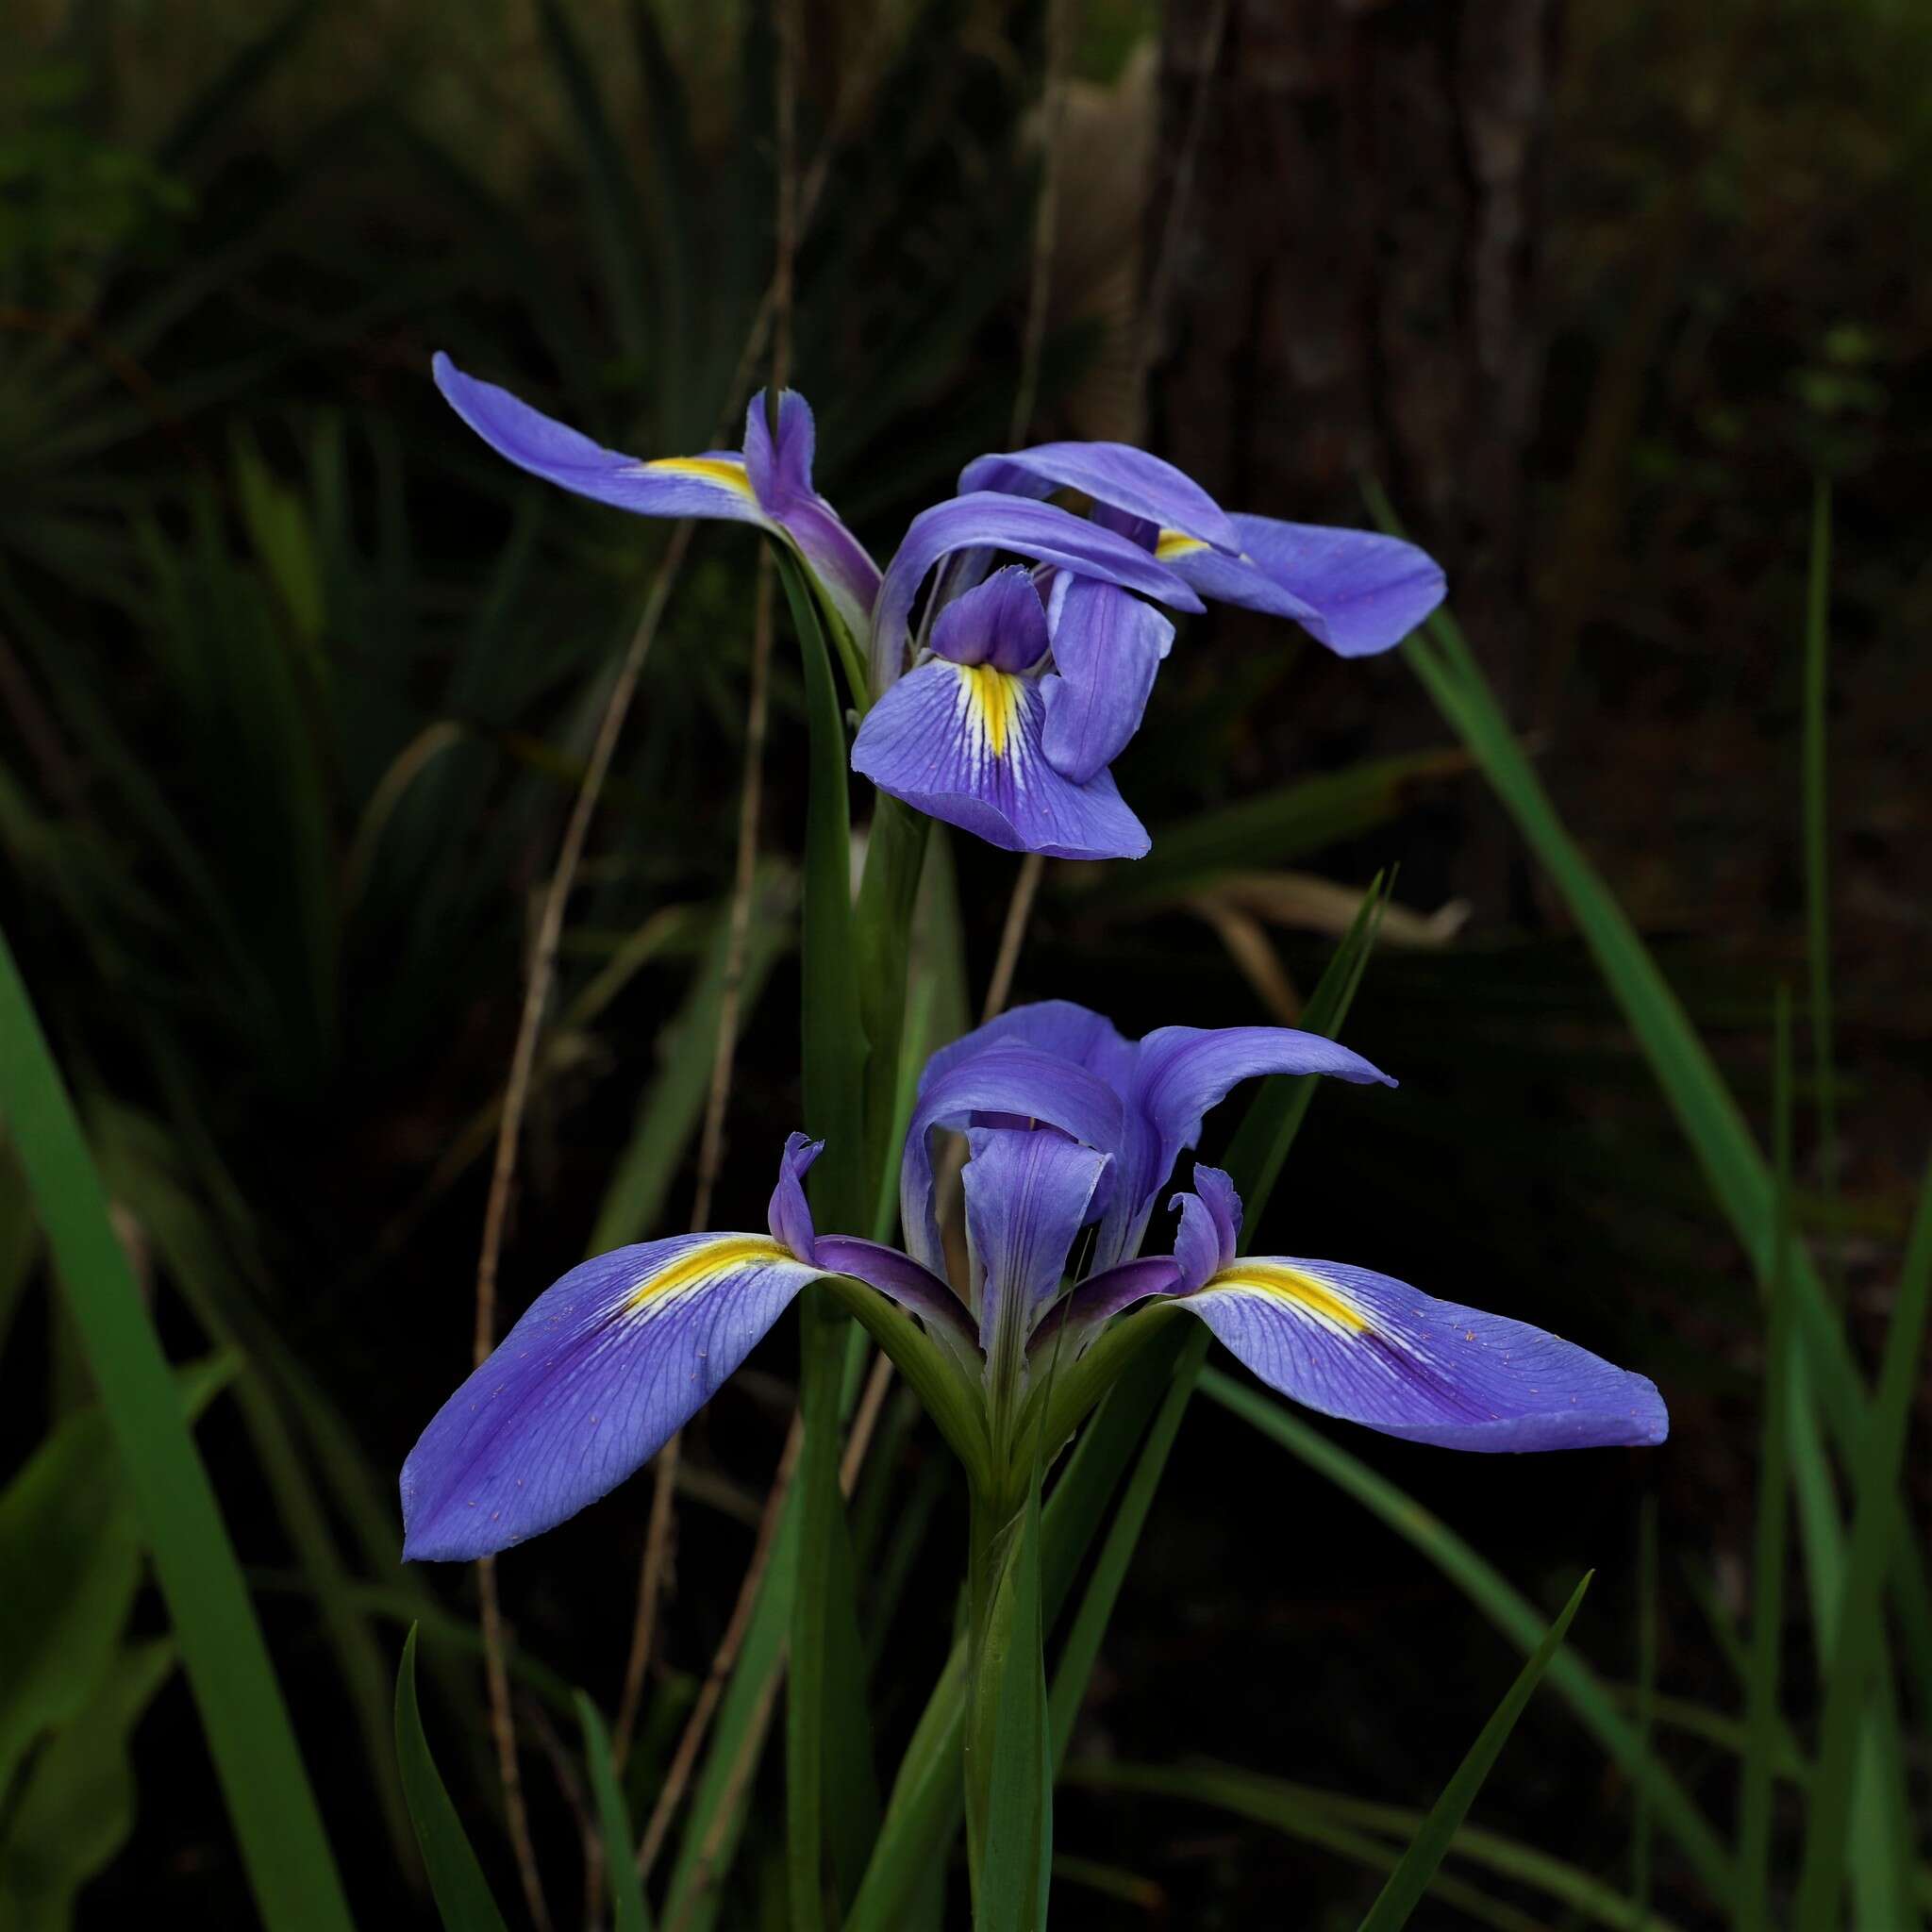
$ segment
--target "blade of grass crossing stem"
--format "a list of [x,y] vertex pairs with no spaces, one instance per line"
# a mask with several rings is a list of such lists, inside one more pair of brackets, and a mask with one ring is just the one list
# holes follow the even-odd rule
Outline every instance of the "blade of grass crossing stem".
[[910,932],[931,821],[895,799],[877,793],[868,839],[866,861],[855,918],[861,1020],[870,1049],[865,1085],[866,1171],[876,1177],[897,1154],[890,1139],[898,1090],[897,1058],[903,1041]]
[[1181,1347],[1169,1388],[1148,1433],[1060,1653],[1052,1686],[1050,1732],[1054,1740],[1056,1768],[1064,1761],[1066,1750],[1111,1617],[1156,1491],[1211,1339],[1205,1327],[1194,1323]]
[[[1428,640],[1411,636],[1403,653],[1434,701],[1472,751],[1495,792],[1562,894],[1636,1037],[1722,1208],[1763,1279],[1775,1237],[1775,1191],[1769,1169],[1737,1104],[1679,1002],[1619,905],[1568,832],[1503,716],[1454,619],[1440,609],[1427,625]],[[1824,1507],[1830,1485],[1812,1407],[1815,1397],[1846,1459],[1856,1459],[1863,1435],[1864,1391],[1844,1333],[1832,1316],[1823,1282],[1802,1248],[1794,1248],[1790,1261],[1794,1321],[1800,1344],[1792,1356],[1796,1391],[1787,1412],[1792,1474],[1810,1568],[1832,1568],[1836,1514]],[[1895,1502],[1893,1541],[1897,1607],[1922,1692],[1932,1702],[1932,1601],[1923,1548],[1901,1502]],[[1384,497],[1371,491],[1372,508],[1385,528],[1398,528]]]
[[1036,1468],[1008,1562],[1008,1575],[999,1591],[983,1667],[995,1676],[996,1691],[985,1848],[975,1899],[975,1932],[1045,1932],[1051,1870],[1053,1756],[1044,1673],[1041,1565],[1041,1513],[1039,1472]]
[[432,1757],[421,1721],[415,1676],[417,1631],[413,1624],[405,1643],[397,1676],[395,1712],[396,1747],[405,1792],[438,1911],[447,1932],[506,1932],[504,1921]]
[[1817,1112],[1819,1181],[1826,1200],[1836,1205],[1838,1181],[1836,1091],[1830,949],[1828,834],[1828,625],[1831,519],[1829,484],[1822,475],[1815,485],[1807,591],[1804,668],[1802,805],[1803,810],[1810,1016]]
[[[1244,1236],[1252,1239],[1315,1091],[1316,1077],[1276,1074],[1261,1082],[1223,1159],[1244,1203]],[[1303,1029],[1334,1037],[1346,1016],[1374,944],[1390,882],[1379,873],[1365,894],[1353,922],[1307,1002],[1301,1022]]]
[[[1149,1509],[1211,1339],[1195,1324],[1185,1336],[1158,1337],[1145,1346],[1170,1373],[1157,1398],[1159,1406],[1063,1647],[1053,1687],[1054,1735],[1062,1757]],[[1315,1076],[1274,1076],[1261,1083],[1224,1158],[1248,1208],[1241,1238],[1246,1249],[1314,1095]],[[1387,895],[1385,880],[1378,874],[1307,1003],[1303,1019],[1306,1029],[1333,1036],[1346,1017],[1374,942]]]
[[[855,1885],[870,1849],[865,1794],[873,1787],[849,1534],[838,1483],[841,1394],[849,1324],[828,1294],[815,1286],[801,1297],[800,1398],[804,1427],[798,1480],[801,1529],[787,1708],[788,1870],[791,1924],[801,1932],[824,1924],[825,1848],[836,1838],[846,1885]],[[807,1126],[827,1144],[809,1180],[818,1224],[834,1228],[865,1226],[869,1204],[861,1112],[866,1044],[860,1020],[850,881],[847,747],[831,659],[815,607],[793,558],[775,553],[801,648],[810,743],[802,946],[802,1057]]]
[[1793,1919],[1797,1932],[1825,1932],[1839,1924],[1850,1831],[1854,1764],[1858,1753],[1868,1700],[1882,1678],[1882,1594],[1893,1516],[1932,1290],[1932,1170],[1923,1188],[1886,1343],[1879,1383],[1857,1464],[1857,1505],[1838,1626],[1828,1670],[1811,1811]]
[[1779,1695],[1789,1514],[1786,1408],[1790,1394],[1790,1316],[1791,1071],[1789,995],[1780,987],[1775,1007],[1774,1133],[1778,1224],[1770,1276],[1759,1466],[1756,1508],[1752,1622],[1746,1697],[1747,1747],[1741,1764],[1739,1848],[1739,1889],[1734,1923],[1740,1932],[1765,1932],[1769,1925],[1769,1879],[1774,1779],[1782,1724]]
[[[1081,1760],[1068,1767],[1067,1781],[1091,1788],[1121,1790],[1215,1807],[1389,1870],[1396,1864],[1401,1845],[1385,1841],[1411,1840],[1424,1824],[1424,1814],[1409,1807],[1383,1804],[1220,1765],[1148,1766],[1108,1760]],[[1653,1911],[1635,1915],[1629,1898],[1577,1867],[1510,1838],[1464,1824],[1450,1841],[1450,1856],[1484,1868],[1509,1882],[1539,1890],[1580,1917],[1620,1932],[1675,1932],[1670,1923]],[[1360,1836],[1360,1852],[1325,1835],[1317,1837],[1311,1828],[1342,1827]],[[1448,1903],[1456,1903],[1440,1871],[1430,1890]],[[1548,1922],[1540,1917],[1528,1922],[1540,1927]]]
[[625,1801],[613,1771],[611,1747],[608,1730],[592,1700],[579,1690],[574,1699],[583,1737],[587,1770],[595,1803],[612,1905],[613,1932],[648,1932],[649,1922],[633,1850],[634,1839]]
[[[1203,1392],[1241,1417],[1352,1496],[1436,1564],[1521,1650],[1533,1651],[1542,1632],[1542,1620],[1520,1592],[1462,1540],[1399,1489],[1345,1450],[1287,1412],[1279,1404],[1210,1369],[1200,1377]],[[1562,1652],[1552,1666],[1551,1678],[1586,1727],[1632,1779],[1646,1782],[1657,1817],[1713,1894],[1726,1903],[1734,1896],[1736,1882],[1729,1854],[1705,1816],[1661,1763],[1642,1752],[1638,1735],[1593,1672],[1576,1657]]]
[[347,1932],[348,1909],[276,1678],[213,1492],[182,1413],[176,1391],[109,1217],[100,1180],[9,950],[0,937],[0,1102],[131,1488],[258,1906],[269,1932]]
[[1397,1932],[1408,1920],[1537,1686],[1557,1652],[1594,1574],[1584,1575],[1556,1623],[1551,1626],[1431,1810],[1361,1925],[1360,1932]]

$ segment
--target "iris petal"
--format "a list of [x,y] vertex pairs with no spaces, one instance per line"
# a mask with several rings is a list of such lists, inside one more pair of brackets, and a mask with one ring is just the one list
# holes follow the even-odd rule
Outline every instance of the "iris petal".
[[1446,583],[1441,567],[1420,548],[1396,538],[1345,528],[1291,524],[1251,515],[1235,516],[1242,556],[1232,558],[1208,549],[1161,545],[1156,554],[1206,598],[1291,619],[1338,655],[1353,658],[1387,650],[1401,641],[1442,601]]
[[443,1406],[406,1460],[401,1479],[406,1560],[463,1560],[498,1552],[565,1521],[633,1474],[731,1374],[802,1289],[821,1272],[768,1235],[725,1234],[681,1237],[616,1250],[578,1265],[539,1296],[497,1348]]
[[1327,1261],[1269,1257],[1237,1261],[1183,1301],[1261,1381],[1306,1407],[1409,1441],[1476,1452],[1523,1452],[1594,1446],[1656,1444],[1669,1434],[1666,1407],[1654,1383],[1527,1324],[1434,1299],[1408,1285],[1365,1269]]
[[1234,522],[1198,484],[1170,463],[1130,445],[1103,441],[1065,441],[976,458],[961,472],[958,486],[960,493],[987,491],[1039,497],[1061,487],[1075,490],[1118,511],[1179,530],[1231,553],[1242,547]]
[[1158,671],[1175,636],[1174,625],[1145,602],[1112,585],[1063,575],[1055,588],[1052,610],[1054,674],[1043,680],[1045,714],[1042,742],[1046,759],[1065,777],[1082,784],[1106,770],[1139,730]]
[[874,692],[881,693],[902,675],[907,646],[907,625],[921,584],[936,562],[957,552],[978,549],[1006,550],[1085,575],[1134,589],[1174,608],[1195,612],[1203,608],[1199,598],[1175,574],[1128,539],[1050,505],[983,491],[937,505],[915,517],[886,573],[871,620],[871,669]]
[[942,1273],[944,1263],[933,1207],[934,1176],[928,1135],[937,1128],[965,1129],[994,1114],[1044,1123],[1091,1148],[1110,1149],[1121,1134],[1121,1100],[1101,1079],[1059,1058],[1015,1043],[994,1046],[942,1068],[929,1063],[908,1129],[901,1168],[901,1219],[907,1250],[930,1271]]
[[970,1158],[962,1173],[969,1240],[985,1274],[980,1305],[980,1346],[992,1357],[996,1334],[1016,1328],[1021,1339],[1033,1328],[1039,1312],[1057,1293],[1074,1241],[1088,1217],[1089,1206],[1108,1156],[1058,1135],[1021,1130],[983,1128],[969,1132]]
[[1067,858],[1140,858],[1150,846],[1145,827],[1122,799],[1109,773],[1077,785],[1054,769],[1041,748],[1046,708],[1038,679],[1001,671],[991,663],[964,665],[935,658],[900,680],[867,711],[852,749],[852,765],[883,791],[1003,849]]
[[767,524],[741,456],[717,451],[698,457],[646,461],[602,447],[579,432],[541,413],[500,387],[465,375],[444,354],[435,356],[432,368],[439,389],[462,419],[499,454],[525,470],[566,490],[639,514],[676,518],[705,518]]

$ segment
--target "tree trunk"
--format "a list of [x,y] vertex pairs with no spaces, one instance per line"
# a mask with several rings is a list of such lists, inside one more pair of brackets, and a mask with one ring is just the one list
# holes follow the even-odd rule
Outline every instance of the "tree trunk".
[[1448,567],[1453,601],[1507,694],[1520,675],[1525,605],[1525,454],[1533,428],[1542,349],[1531,291],[1557,0],[1169,0],[1160,84],[1160,155],[1153,196],[1151,393],[1155,444],[1231,507],[1296,520],[1365,523],[1360,479],[1379,480],[1409,527]]

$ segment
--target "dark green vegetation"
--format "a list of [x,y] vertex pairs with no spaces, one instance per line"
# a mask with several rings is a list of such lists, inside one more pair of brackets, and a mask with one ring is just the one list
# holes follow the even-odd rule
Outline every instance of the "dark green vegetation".
[[[1924,1484],[1905,1443],[1923,1376],[1929,34],[1909,7],[1732,4],[1705,10],[1572,4],[1533,237],[1543,401],[1515,474],[1532,541],[1507,658],[1457,590],[1463,560],[1391,473],[1393,510],[1445,557],[1452,625],[1356,667],[1226,620],[1194,621],[1120,778],[1157,837],[1141,868],[1049,869],[1015,997],[1071,993],[1129,1030],[1268,1016],[1313,989],[1379,871],[1399,870],[1348,1009],[1350,1041],[1404,1078],[1400,1095],[1262,1093],[1229,1160],[1280,1175],[1249,1234],[1537,1320],[1647,1370],[1673,1407],[1671,1443],[1651,1455],[1473,1464],[1314,1425],[1257,1404],[1185,1338],[1143,1362],[1048,1487],[1019,1607],[1048,1637],[1044,1680],[1011,1672],[1013,1777],[1058,1763],[1054,1922],[1353,1925],[1407,1897],[1447,1850],[1416,1925],[1836,1924],[1840,1897],[1874,1932],[1927,1907],[1924,1735],[1932,1717]],[[753,5],[49,8],[26,23],[31,58],[0,76],[0,1924],[112,1925],[138,1908],[210,1925],[468,1923],[524,1913],[484,1710],[470,1577],[397,1565],[393,1473],[465,1367],[479,1230],[529,936],[666,531],[524,486],[441,407],[425,376],[441,345],[609,441],[645,453],[736,441],[773,257],[774,42]],[[806,8],[794,371],[819,412],[820,477],[882,556],[959,464],[1002,444],[1021,383],[1045,25],[1040,8],[912,1]],[[562,936],[559,979],[534,1066],[502,1301],[512,1311],[590,1249],[687,1222],[724,1007],[756,553],[748,536],[701,531],[645,662]],[[858,1682],[872,1762],[829,1776],[808,1827],[855,1923],[893,1928],[965,1888],[945,1675],[965,1531],[950,1464],[900,1394],[889,1398],[849,1509],[858,1661],[835,1648],[810,1695],[772,1714],[808,1510],[834,1511],[822,1441],[646,1892],[656,1924],[790,1924],[800,1783],[786,1756],[855,1749],[822,1699]],[[789,1326],[687,1438],[675,1586],[621,1788],[585,1769],[616,1716],[651,1504],[642,1480],[499,1570],[533,1835],[558,1923],[575,1923],[588,1847],[644,1829],[725,1634],[794,1402]],[[766,797],[741,990],[741,1039],[712,1215],[757,1225],[783,1132],[801,1122],[800,898],[834,859],[804,822],[821,688],[779,619]],[[1144,219],[1126,168],[1067,166],[1035,435],[1124,432],[1113,395],[1129,336],[1081,237],[1126,245]],[[936,1040],[975,1012],[994,957],[1012,866],[963,840],[936,842],[907,999],[911,1037]],[[1136,92],[1148,22],[1089,0],[1071,113],[1122,158],[1183,132]],[[1486,1728],[1524,1657],[1547,1674],[1459,1827]],[[1240,464],[1202,479],[1232,505],[1369,521],[1348,502],[1253,501]],[[897,1860],[874,1858],[859,1787],[884,1777]],[[1152,393],[1197,393],[1189,340],[1162,351]],[[998,1879],[1018,1921],[1037,1875],[1024,1832]],[[1596,1577],[1553,1657],[1539,1650],[1579,1579]]]

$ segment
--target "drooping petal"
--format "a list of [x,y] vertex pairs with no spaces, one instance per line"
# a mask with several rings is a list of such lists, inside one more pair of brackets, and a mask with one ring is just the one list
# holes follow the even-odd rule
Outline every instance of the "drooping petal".
[[1244,514],[1234,517],[1243,555],[1234,558],[1164,532],[1155,553],[1206,598],[1291,619],[1336,654],[1350,658],[1374,654],[1397,644],[1442,601],[1446,582],[1440,565],[1414,544],[1380,534],[1328,526],[1297,525]]
[[816,1261],[816,1239],[813,1221],[803,1187],[803,1178],[824,1149],[824,1141],[810,1140],[801,1132],[789,1135],[781,1158],[779,1178],[769,1203],[768,1222],[773,1237],[788,1248],[796,1258],[808,1263]]
[[1173,624],[1146,602],[1114,586],[1064,575],[1056,585],[1052,605],[1054,674],[1042,680],[1045,718],[1042,744],[1047,760],[1067,778],[1082,784],[1105,770],[1138,731],[1160,663],[1175,636]]
[[1070,1339],[1075,1354],[1086,1345],[1105,1321],[1143,1300],[1183,1292],[1187,1285],[1179,1262],[1173,1257],[1152,1256],[1136,1258],[1087,1277],[1047,1317],[1036,1332],[1032,1346],[1038,1353],[1051,1347],[1056,1330],[1064,1323],[1073,1330]]
[[1174,529],[1231,553],[1242,547],[1234,522],[1194,480],[1166,461],[1130,445],[1102,441],[1067,441],[1039,445],[1018,452],[982,457],[965,466],[958,482],[958,492],[991,491],[1040,497],[1062,487],[1081,491],[1100,505]]
[[907,675],[876,701],[861,723],[852,752],[852,766],[884,791],[938,819],[958,826],[1003,849],[1067,858],[1140,858],[1150,848],[1145,828],[1121,797],[1111,774],[1104,771],[1085,784],[1075,784],[1052,768],[1041,746],[1045,709],[1038,679],[1002,672],[991,664],[964,666],[935,658]]
[[1018,1045],[1071,1062],[1110,1084],[1124,1105],[1131,1075],[1135,1050],[1107,1017],[1068,1000],[1027,1003],[1008,1009],[936,1052],[929,1058],[922,1074],[921,1094],[961,1064],[988,1053]]
[[1202,1164],[1194,1169],[1194,1191],[1175,1195],[1170,1205],[1179,1208],[1180,1222],[1174,1243],[1174,1257],[1189,1288],[1198,1288],[1235,1261],[1243,1207],[1226,1172]]
[[1158,1029],[1138,1041],[1129,1100],[1125,1108],[1120,1178],[1096,1247],[1095,1267],[1106,1267],[1132,1252],[1139,1244],[1155,1199],[1181,1152],[1197,1144],[1204,1118],[1241,1080],[1266,1074],[1324,1074],[1357,1083],[1396,1084],[1358,1055],[1322,1036],[1295,1029],[1262,1027],[1209,1029],[1179,1026]]
[[963,1058],[923,1083],[908,1126],[901,1165],[901,1226],[908,1251],[930,1272],[943,1273],[943,1258],[933,1206],[934,1176],[928,1135],[940,1128],[963,1130],[992,1115],[1041,1123],[1095,1149],[1111,1149],[1121,1135],[1122,1114],[1120,1097],[1100,1079],[1060,1058],[1020,1045],[1002,1045]]
[[976,1354],[977,1344],[969,1315],[949,1284],[901,1251],[862,1238],[828,1235],[818,1239],[817,1259],[827,1272],[851,1275],[874,1288],[919,1318],[935,1337]]
[[948,602],[933,624],[930,641],[934,654],[962,667],[988,664],[1002,672],[1018,673],[1030,669],[1046,652],[1050,641],[1047,616],[1029,569],[1016,565],[995,572],[989,579]]
[[907,625],[921,583],[936,562],[954,552],[981,548],[1008,551],[1138,591],[1174,608],[1192,611],[1203,608],[1195,592],[1149,553],[1120,535],[1047,504],[983,491],[935,506],[916,516],[887,571],[872,616],[870,658],[874,692],[883,692],[902,675],[907,645]]
[[773,523],[785,531],[825,591],[856,642],[865,640],[880,581],[877,566],[811,481],[815,434],[811,410],[803,396],[790,389],[780,394],[775,444],[769,425],[766,395],[755,396],[746,414],[744,466],[759,505]]
[[642,515],[676,518],[705,518],[767,524],[741,456],[723,452],[646,461],[604,448],[578,432],[542,414],[502,388],[467,376],[439,351],[432,365],[439,389],[464,421],[502,456],[530,473],[569,491]]
[[1241,1259],[1181,1302],[1262,1380],[1304,1406],[1407,1440],[1470,1451],[1518,1452],[1662,1442],[1668,1433],[1668,1415],[1654,1383],[1529,1324],[1434,1299],[1393,1278],[1346,1264],[1284,1257]]
[[1109,1156],[1058,1135],[1000,1128],[977,1128],[968,1132],[970,1157],[962,1173],[969,1243],[983,1274],[980,1306],[980,1341],[990,1359],[994,1355],[995,1336],[1015,1327],[1022,1341],[1058,1290],[1076,1234],[1088,1218],[1089,1205]]
[[400,1481],[407,1560],[466,1560],[502,1550],[561,1523],[630,1475],[708,1399],[819,1271],[766,1234],[680,1236],[613,1251],[574,1268],[536,1300],[495,1350],[439,1411],[405,1463]]

